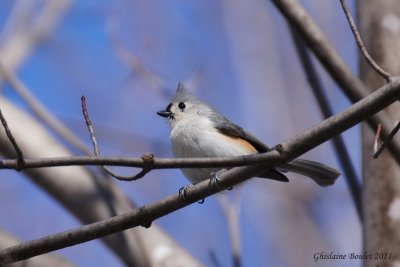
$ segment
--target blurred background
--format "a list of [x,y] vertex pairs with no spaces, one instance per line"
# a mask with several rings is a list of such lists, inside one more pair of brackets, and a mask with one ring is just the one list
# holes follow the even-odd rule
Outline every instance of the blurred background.
[[[212,105],[227,117],[250,131],[271,146],[286,140],[316,124],[323,119],[304,74],[285,20],[270,1],[254,0],[185,1],[67,0],[1,0],[0,5],[0,59],[3,66],[16,75],[34,97],[91,150],[91,143],[81,112],[80,96],[85,96],[102,154],[109,156],[138,157],[149,151],[159,157],[171,157],[168,123],[155,113],[165,108],[180,80],[200,98]],[[155,223],[192,256],[206,266],[232,266],[231,243],[225,213],[219,202],[228,200],[238,213],[242,266],[358,266],[362,262],[351,260],[313,262],[315,253],[361,253],[361,225],[343,176],[331,187],[321,188],[305,177],[289,174],[290,184],[254,179],[228,193],[211,197],[202,205],[195,204],[159,219]],[[39,186],[27,178],[25,172],[2,170],[0,174],[0,229],[22,240],[29,240],[80,226],[80,221]],[[336,49],[353,71],[357,73],[357,56],[355,43],[338,1],[300,1],[323,30]],[[115,182],[130,200],[138,205],[148,204],[175,193],[188,182],[178,170],[155,170],[136,182]],[[101,241],[97,240],[56,251],[77,266],[125,266]],[[315,60],[331,105],[337,113],[351,104]],[[359,127],[354,127],[343,134],[352,161],[360,177],[360,154]],[[303,156],[341,169],[331,144],[326,143]],[[26,113],[34,115],[31,108],[10,83],[2,79],[1,96]],[[84,155],[44,124],[51,136],[75,155]],[[28,128],[24,133],[29,142],[41,142]],[[129,174],[138,170],[114,168],[118,173]],[[353,1],[348,2],[353,11]]]

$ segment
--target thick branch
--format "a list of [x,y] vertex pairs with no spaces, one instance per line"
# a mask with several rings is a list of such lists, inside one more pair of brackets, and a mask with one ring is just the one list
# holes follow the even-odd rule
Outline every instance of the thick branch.
[[[330,75],[341,88],[350,100],[354,103],[358,101],[369,94],[369,91],[366,87],[350,70],[345,63],[337,53],[318,26],[300,4],[295,0],[274,0],[272,1],[286,18],[296,29],[302,36],[310,48]],[[368,122],[372,129],[375,130],[378,124],[382,122],[382,136],[385,140],[393,128],[393,124],[389,118],[383,113],[379,113],[369,118]],[[388,148],[395,160],[400,164],[400,143],[398,139],[393,139]]]
[[[37,257],[15,264],[8,266],[9,267],[56,267],[54,266],[61,267],[77,267],[65,258],[59,255],[54,254],[50,254],[44,255]],[[22,241],[15,237],[5,231],[0,229],[0,249],[4,249],[11,246],[19,244]]]
[[279,145],[279,150],[273,150],[265,154],[265,163],[253,166],[241,167],[236,167],[221,174],[219,183],[210,183],[206,180],[188,188],[184,200],[177,193],[153,204],[147,205],[122,215],[112,217],[106,220],[86,225],[82,227],[23,243],[0,252],[0,265],[11,263],[91,240],[134,227],[139,226],[149,226],[152,221],[197,201],[258,175],[267,169],[281,165],[294,159],[353,126],[396,101],[400,90],[400,81],[396,79],[350,107],[344,111],[329,118],[312,128],[286,142]]

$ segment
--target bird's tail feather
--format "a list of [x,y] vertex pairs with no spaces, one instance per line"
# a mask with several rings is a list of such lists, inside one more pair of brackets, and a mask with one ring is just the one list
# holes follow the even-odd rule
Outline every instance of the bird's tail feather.
[[325,187],[334,184],[335,180],[342,174],[339,171],[324,164],[313,161],[301,159],[297,159],[278,167],[277,170],[282,171],[288,171],[300,174],[308,177],[312,179],[319,185]]

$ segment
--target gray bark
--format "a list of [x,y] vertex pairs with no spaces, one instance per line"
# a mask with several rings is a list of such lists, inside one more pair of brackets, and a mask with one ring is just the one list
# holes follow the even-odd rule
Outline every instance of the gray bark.
[[[9,267],[51,267],[55,266],[62,267],[72,267],[76,266],[64,258],[58,255],[54,254],[47,254],[31,258],[31,259],[12,264],[9,265]],[[0,250],[4,249],[11,246],[16,245],[22,241],[19,240],[4,231],[0,230]]]
[[[373,151],[374,134],[368,126],[364,125],[362,129],[362,140],[363,184],[364,228],[363,232],[364,242],[364,251],[371,253],[373,258],[377,253],[382,253],[383,259],[364,260],[364,267],[377,266],[393,266],[400,263],[400,227],[400,168],[387,150],[377,159],[373,159],[372,155]],[[371,55],[381,67],[393,75],[398,75],[400,71],[400,2],[396,0],[376,1],[358,1],[358,22],[361,34],[367,49]],[[360,74],[362,79],[369,88],[377,88],[385,82],[360,56]],[[384,110],[393,121],[393,126],[399,118],[400,108],[397,103]]]

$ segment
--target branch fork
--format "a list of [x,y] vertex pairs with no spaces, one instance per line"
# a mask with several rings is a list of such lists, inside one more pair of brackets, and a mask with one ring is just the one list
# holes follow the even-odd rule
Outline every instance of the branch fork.
[[9,128],[8,124],[0,108],[0,119],[7,136],[15,151],[17,156],[16,163],[16,170],[19,171],[23,169],[24,169],[25,163],[25,162],[22,150],[21,150],[16,141],[10,129]]
[[[143,166],[142,170],[138,173],[132,176],[127,176],[119,175],[114,172],[106,166],[101,166],[104,171],[113,177],[119,180],[124,181],[133,181],[144,177],[147,173],[151,171],[154,161],[154,154],[147,153],[143,155],[142,154],[141,158],[143,162]],[[88,114],[86,100],[85,96],[82,96],[81,99],[82,112],[89,132],[94,150],[94,154],[96,157],[100,157],[100,149],[99,149],[94,130],[93,125]]]

